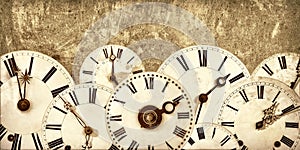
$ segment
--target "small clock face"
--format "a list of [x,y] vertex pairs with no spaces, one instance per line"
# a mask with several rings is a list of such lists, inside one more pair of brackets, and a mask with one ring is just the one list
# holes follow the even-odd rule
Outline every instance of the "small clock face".
[[1,92],[1,122],[0,129],[1,148],[6,149],[37,149],[42,148],[40,140],[41,137],[40,133],[43,114],[51,100],[59,93],[75,83],[65,68],[52,58],[41,53],[30,51],[15,51],[10,53],[6,54],[1,57],[1,76],[0,80]]
[[266,59],[259,64],[251,75],[256,76],[268,77],[279,80],[290,86],[290,88],[295,90],[298,95],[300,95],[300,54],[294,53],[280,53],[272,56]]
[[102,47],[101,47],[90,53],[83,63],[81,67],[80,74],[80,82],[83,83],[89,82],[90,83],[95,83],[108,86],[108,87],[112,88],[118,85],[118,83],[125,79],[128,75],[132,73],[133,69],[137,68],[141,66],[142,62],[136,53],[129,49],[125,47],[117,45],[107,45]]
[[[218,111],[221,106],[223,97],[226,90],[233,85],[249,77],[249,73],[247,69],[241,61],[235,56],[229,52],[220,48],[212,46],[199,45],[185,48],[173,54],[166,60],[164,62],[158,70],[158,72],[168,75],[179,81],[187,90],[187,91],[191,96],[193,102],[193,106],[195,111],[199,104],[199,95],[203,94],[207,94],[208,98],[207,102],[205,102],[201,108],[201,114],[199,117],[200,122],[204,121],[211,122],[216,116]],[[215,87],[219,79],[222,80],[222,86]]]
[[237,87],[226,97],[219,114],[218,123],[229,130],[234,133],[243,145],[244,149],[246,146],[250,149],[296,149],[299,141],[299,113],[294,111],[299,102],[299,98],[296,93],[283,83],[275,80],[264,78],[258,78],[258,79],[246,82]]
[[239,145],[237,140],[231,132],[225,128],[220,125],[212,123],[208,123],[202,122],[204,123],[199,123],[194,126],[197,132],[193,132],[187,143],[185,144],[184,149],[239,149]]
[[114,142],[119,148],[132,149],[138,148],[141,149],[156,149],[181,148],[186,141],[192,128],[193,122],[193,112],[190,98],[181,85],[170,77],[157,73],[151,72],[137,73],[119,84],[107,105],[107,125],[110,135]]
[[[80,84],[68,89],[63,92],[52,101],[47,110],[44,117],[43,122],[43,142],[45,143],[45,147],[52,149],[62,148],[69,149],[67,148],[76,149],[107,149],[113,146],[109,136],[106,129],[105,116],[105,110],[104,108],[111,95],[112,90],[106,87],[94,84]],[[88,130],[91,133],[87,133]]]

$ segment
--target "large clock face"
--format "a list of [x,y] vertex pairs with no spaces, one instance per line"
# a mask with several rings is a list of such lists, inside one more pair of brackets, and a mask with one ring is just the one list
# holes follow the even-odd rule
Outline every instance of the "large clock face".
[[184,88],[178,82],[167,76],[158,73],[150,72],[145,72],[143,73],[135,74],[122,82],[115,90],[115,91],[107,105],[107,128],[113,141],[119,148],[132,149],[138,148],[141,149],[156,149],[181,148],[186,141],[192,128],[193,122],[193,112],[190,99]]
[[[299,103],[299,98],[296,93],[283,83],[278,81],[266,78],[257,78],[259,79],[248,81],[233,89],[233,92],[229,93],[227,97],[226,97],[219,114],[218,123],[229,130],[236,135],[240,143],[242,143],[244,148],[247,147],[250,149],[299,149],[299,115],[298,111]],[[293,111],[298,110],[297,113]]]
[[43,122],[42,128],[43,134],[43,140],[46,148],[55,149],[61,148],[62,149],[107,149],[113,146],[107,131],[106,129],[105,116],[105,108],[104,108],[112,93],[112,90],[104,86],[93,84],[80,84],[66,90],[60,94],[52,101],[47,110],[44,117]]
[[80,82],[85,83],[87,82],[100,84],[105,85],[111,88],[113,88],[117,86],[119,82],[120,82],[133,72],[133,70],[141,66],[142,62],[136,53],[129,49],[125,47],[117,45],[108,45],[98,48],[89,54],[84,61],[81,67],[80,74]]
[[[201,94],[206,95],[207,99],[208,99],[205,103],[201,103],[201,115],[199,115],[199,120],[210,122],[214,120],[221,105],[224,94],[228,88],[242,80],[246,79],[250,76],[248,70],[240,60],[235,56],[229,52],[220,48],[212,46],[199,45],[185,48],[173,54],[167,59],[164,62],[158,70],[158,72],[168,75],[179,81],[186,88],[192,99],[192,103],[195,110],[199,105],[199,97]],[[219,86],[217,82],[222,82]]]
[[290,86],[291,89],[295,90],[298,95],[300,95],[300,54],[294,53],[279,53],[274,55],[273,55],[261,62],[252,73],[253,76],[259,76],[268,77],[279,80]]
[[1,76],[0,80],[1,92],[1,137],[1,148],[6,149],[35,149],[42,148],[40,141],[41,136],[40,135],[41,125],[43,114],[51,100],[58,94],[70,86],[72,86],[74,83],[71,77],[62,65],[50,57],[40,53],[31,51],[16,51],[3,55],[1,58]]

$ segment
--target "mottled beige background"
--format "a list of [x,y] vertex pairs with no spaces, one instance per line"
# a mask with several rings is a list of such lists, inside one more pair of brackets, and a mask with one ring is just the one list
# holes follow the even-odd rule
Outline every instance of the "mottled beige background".
[[[251,73],[259,62],[271,55],[280,52],[300,52],[300,0],[234,0],[191,0],[187,1],[179,0],[159,0],[154,2],[164,2],[185,9],[201,20],[209,29],[214,35],[219,46],[230,51],[239,57],[245,64]],[[142,0],[136,1],[132,0],[128,1],[106,0],[99,1],[91,0],[71,0],[67,1],[57,0],[42,1],[38,0],[26,0],[22,1],[10,0],[1,0],[0,8],[0,54],[17,50],[28,49],[41,52],[50,55],[64,65],[71,74],[72,72],[72,65],[77,47],[81,40],[85,31],[94,23],[105,14],[124,6],[138,2],[150,2]],[[127,45],[131,43],[131,40],[140,40],[144,37],[166,39],[181,48],[188,46],[193,45],[195,41],[191,41],[178,31],[171,28],[151,24],[135,26],[124,30],[119,34],[110,40],[109,44],[116,44]]]

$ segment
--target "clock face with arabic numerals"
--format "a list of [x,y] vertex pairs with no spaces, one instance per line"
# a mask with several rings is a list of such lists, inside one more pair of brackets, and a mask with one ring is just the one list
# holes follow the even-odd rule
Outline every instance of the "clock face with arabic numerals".
[[192,129],[193,121],[193,110],[191,104],[191,100],[185,90],[180,83],[169,77],[155,72],[143,72],[131,76],[119,84],[107,105],[107,128],[114,143],[118,148],[133,149],[137,148],[140,149],[166,149],[181,148],[182,146],[187,140]]
[[51,57],[38,52],[24,50],[20,51],[15,51],[1,56],[1,76],[0,80],[1,92],[1,120],[0,129],[1,149],[40,149],[43,147],[41,143],[41,125],[43,114],[52,99],[61,92],[74,84],[74,81],[64,67]]

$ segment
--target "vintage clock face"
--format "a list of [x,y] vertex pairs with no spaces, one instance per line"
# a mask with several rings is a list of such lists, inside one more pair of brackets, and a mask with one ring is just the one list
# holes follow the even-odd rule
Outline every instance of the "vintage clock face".
[[52,101],[47,110],[44,117],[43,122],[43,140],[46,148],[55,149],[61,148],[62,149],[107,149],[113,146],[107,131],[106,129],[105,114],[105,110],[104,108],[111,95],[112,90],[106,87],[94,84],[80,84],[68,89],[63,92]]
[[[229,52],[220,48],[212,46],[201,45],[185,48],[173,54],[166,60],[164,62],[158,70],[158,72],[168,75],[174,78],[180,82],[185,87],[187,91],[191,96],[193,102],[193,106],[195,110],[198,106],[202,109],[198,109],[197,116],[200,122],[204,121],[209,122],[213,121],[222,103],[222,100],[225,92],[228,88],[242,80],[246,79],[250,76],[248,70],[240,60],[235,56]],[[207,99],[199,104],[199,96],[201,95]]]
[[193,132],[187,143],[185,144],[184,149],[239,149],[239,145],[237,140],[231,132],[225,128],[220,125],[212,123],[204,122],[195,125],[194,128],[195,128],[197,132]]
[[23,50],[25,51],[16,51],[6,54],[1,57],[1,76],[0,80],[1,92],[1,119],[0,130],[1,148],[6,149],[38,149],[42,148],[40,140],[41,136],[40,133],[43,114],[51,100],[59,93],[75,83],[65,68],[52,58],[43,54],[36,52]]
[[226,128],[236,135],[240,143],[244,148],[248,147],[250,149],[299,149],[299,113],[295,110],[299,110],[299,98],[296,93],[283,83],[273,79],[267,78],[259,78],[257,79],[253,79],[244,83],[233,89],[233,92],[229,93],[225,99],[219,114],[218,123]]
[[298,95],[300,95],[300,54],[294,53],[280,53],[272,56],[266,59],[259,64],[256,68],[252,74],[254,76],[260,76],[273,78],[281,81],[288,85],[291,88],[295,90]]
[[139,68],[141,66],[142,62],[136,53],[129,49],[125,47],[117,45],[106,45],[95,50],[89,54],[84,61],[81,67],[80,72],[80,82],[83,83],[89,82],[91,83],[95,83],[108,86],[108,87],[112,88],[118,85],[118,83],[125,79],[128,75],[132,73],[133,69]]
[[186,141],[192,128],[193,122],[193,112],[190,98],[182,86],[178,82],[167,76],[157,73],[151,72],[137,73],[119,84],[107,105],[107,128],[109,131],[111,137],[118,148],[133,149],[137,148],[142,149],[166,149],[181,148]]

